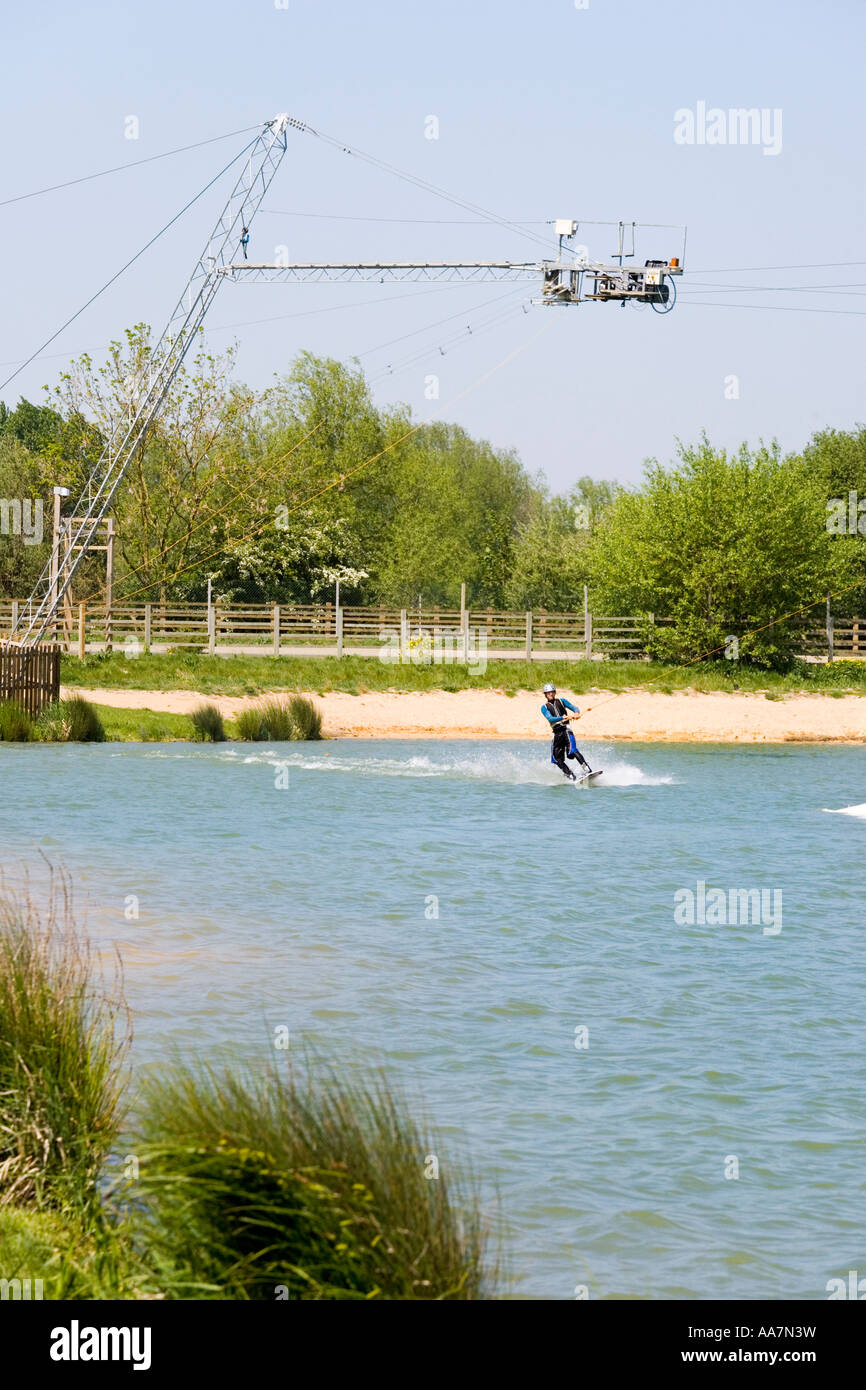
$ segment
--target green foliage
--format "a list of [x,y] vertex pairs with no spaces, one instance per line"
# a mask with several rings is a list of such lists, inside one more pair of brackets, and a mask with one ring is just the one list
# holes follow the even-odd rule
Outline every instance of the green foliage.
[[539,608],[551,611],[572,611],[583,607],[583,586],[588,579],[587,547],[589,534],[576,528],[573,514],[567,509],[541,498],[533,508],[532,515],[520,529],[515,543],[513,568],[506,584],[505,597],[508,606],[519,609]]
[[308,507],[296,512],[274,510],[274,521],[258,533],[231,546],[217,571],[213,575],[217,597],[225,604],[270,601],[281,603],[307,603],[331,591],[337,578],[346,586],[356,586],[367,577],[364,570],[352,568],[358,546],[344,518],[326,516],[322,510]]
[[63,1212],[6,1206],[0,1208],[0,1268],[8,1279],[31,1279],[31,1298],[37,1298],[35,1279],[42,1280],[41,1296],[48,1300],[96,1300],[153,1298],[164,1296],[153,1273],[147,1269],[137,1247],[129,1224],[94,1209],[84,1212],[78,1210]]
[[[199,586],[206,584],[208,560],[217,551],[224,531],[222,520],[227,499],[242,497],[247,485],[246,432],[254,395],[231,382],[234,350],[215,358],[200,347],[190,367],[181,367],[130,465],[116,508],[118,585],[122,586],[124,571],[134,576],[129,587],[165,588],[177,579],[177,598],[190,596],[190,582],[180,576],[197,569]],[[153,348],[148,324],[139,323],[126,331],[123,342],[111,342],[106,362],[97,368],[88,354],[82,354],[62,376],[53,396],[65,420],[88,418],[102,436],[110,433],[119,418],[126,417],[148,377]],[[234,510],[246,520],[247,511],[236,504]]]
[[844,552],[854,579],[860,578],[863,583],[834,598],[833,608],[836,617],[851,616],[862,611],[864,591],[866,587],[866,426],[858,426],[850,432],[829,429],[816,433],[803,452],[803,461],[815,475],[824,491],[827,521],[831,525],[837,502],[843,503],[846,524],[850,524],[850,494],[855,493],[856,529],[834,537],[833,544]]
[[[738,635],[744,660],[780,668],[795,651],[794,632],[779,617],[833,590],[837,617],[856,612],[866,587],[866,534],[831,536],[826,526],[831,498],[866,497],[866,428],[819,431],[799,456],[783,459],[774,445],[727,455],[702,438],[671,465],[649,464],[643,486],[633,491],[584,475],[559,496],[529,476],[517,457],[445,421],[418,426],[406,406],[376,407],[360,366],[301,352],[286,375],[258,394],[233,380],[234,352],[211,356],[201,347],[191,367],[182,369],[134,459],[117,499],[116,593],[186,601],[203,599],[210,578],[215,594],[227,602],[302,603],[329,595],[339,578],[344,602],[454,607],[465,581],[469,606],[580,610],[586,583],[594,613],[654,614],[672,621],[653,636],[657,656],[689,660]],[[65,482],[75,496],[102,440],[129,408],[149,368],[152,347],[147,324],[136,324],[97,367],[86,354],[63,373],[49,405],[0,406],[0,497],[43,499],[48,517],[51,482]],[[48,546],[0,543],[0,592],[21,597],[31,590]],[[76,592],[91,592],[103,583],[101,557],[89,557],[76,580]]]
[[40,713],[35,724],[35,735],[41,742],[104,742],[106,737],[105,730],[96,707],[82,696],[75,695],[47,706]]
[[95,1200],[95,1184],[119,1131],[123,1062],[128,1039],[128,1019],[116,982],[106,981],[100,974],[87,941],[75,924],[68,881],[53,876],[42,912],[25,894],[0,897],[0,1206],[11,1203],[63,1209],[70,1205],[85,1208]]
[[511,562],[511,550],[517,522],[529,505],[532,489],[527,475],[513,454],[495,450],[485,441],[475,441],[459,426],[441,423],[425,426],[399,447],[388,473],[392,495],[388,507],[383,509],[369,564],[375,597],[385,602],[409,606],[422,594],[425,601],[451,607],[459,601],[461,581],[466,583],[469,603],[501,605]]
[[263,701],[256,706],[244,710],[237,714],[236,723],[239,736],[244,741],[288,741],[296,738],[296,724],[288,701],[272,698]]
[[289,713],[293,727],[293,737],[301,741],[312,741],[321,739],[322,718],[321,714],[311,700],[302,696],[293,696],[289,702]]
[[705,437],[696,448],[680,446],[680,462],[668,469],[654,462],[647,466],[643,491],[620,494],[605,514],[592,543],[590,556],[595,612],[649,614],[673,619],[672,626],[656,629],[652,649],[664,659],[687,660],[723,646],[729,633],[741,636],[740,657],[765,665],[784,665],[796,644],[795,632],[783,617],[847,581],[850,571],[847,554],[833,543],[825,528],[825,500],[821,483],[802,459],[782,459],[776,446],[751,453],[744,445],[734,457],[713,449]]
[[142,1161],[137,1189],[151,1217],[147,1234],[156,1255],[170,1270],[177,1295],[272,1301],[281,1288],[290,1299],[476,1299],[490,1292],[485,1274],[485,1243],[475,1194],[463,1193],[448,1173],[431,1182],[423,1175],[428,1143],[384,1086],[365,1090],[330,1078],[300,1081],[294,1073],[218,1071],[208,1068],[178,1070],[147,1085],[135,1148]]
[[[8,505],[15,501],[22,504],[29,503],[29,524],[16,535],[13,530],[15,522],[11,514],[0,518],[0,587],[0,593],[19,595],[30,593],[38,578],[50,553],[51,535],[51,519],[50,500],[46,497],[38,462],[14,433],[0,430],[0,499]],[[39,507],[41,507],[41,541],[39,537]]]
[[0,741],[13,742],[28,742],[33,735],[33,722],[28,712],[15,702],[3,700],[0,704]]
[[190,717],[196,736],[201,741],[222,742],[226,739],[223,717],[218,708],[212,704],[203,704],[191,713]]

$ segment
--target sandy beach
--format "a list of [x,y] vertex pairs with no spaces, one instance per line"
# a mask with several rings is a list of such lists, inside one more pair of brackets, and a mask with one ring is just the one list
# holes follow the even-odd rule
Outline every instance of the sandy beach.
[[[761,743],[766,742],[866,742],[866,698],[796,695],[770,700],[759,694],[679,692],[670,695],[652,692],[614,694],[604,691],[571,697],[583,712],[575,727],[578,738],[644,741]],[[334,692],[326,696],[310,693],[323,715],[323,730],[328,737],[391,738],[547,738],[547,732],[540,713],[541,697],[525,691],[511,698],[500,690],[468,690],[456,692],[374,692],[358,695]],[[79,693],[95,703],[123,708],[145,708],[157,712],[188,714],[204,701],[215,704],[229,718],[262,697],[205,696],[196,692],[75,688],[63,694]]]

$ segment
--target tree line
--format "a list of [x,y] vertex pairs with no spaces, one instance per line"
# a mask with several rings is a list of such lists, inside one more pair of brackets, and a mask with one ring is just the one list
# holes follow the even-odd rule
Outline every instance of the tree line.
[[[729,452],[702,438],[679,446],[673,462],[647,461],[637,488],[582,475],[562,494],[528,472],[514,452],[474,438],[454,423],[417,423],[406,405],[376,406],[360,367],[303,352],[269,388],[256,392],[235,379],[234,349],[213,356],[202,342],[192,361],[179,372],[130,468],[114,509],[117,536],[115,590],[117,597],[201,601],[211,580],[214,595],[227,602],[306,602],[330,596],[339,577],[343,602],[457,606],[462,582],[473,607],[579,609],[588,585],[594,611],[669,618],[651,637],[658,655],[687,660],[738,633],[743,656],[777,664],[790,652],[792,626],[778,619],[833,592],[837,615],[863,607],[866,516],[866,428],[820,430],[800,452],[784,455],[775,442]],[[44,498],[46,532],[41,543],[0,534],[0,593],[21,598],[29,592],[49,554],[51,486],[68,486],[73,507],[111,432],[128,417],[151,353],[150,329],[139,323],[96,365],[86,353],[71,364],[39,406],[22,399],[13,409],[0,402],[0,499]],[[93,556],[75,580],[79,596],[100,592],[103,562]]]

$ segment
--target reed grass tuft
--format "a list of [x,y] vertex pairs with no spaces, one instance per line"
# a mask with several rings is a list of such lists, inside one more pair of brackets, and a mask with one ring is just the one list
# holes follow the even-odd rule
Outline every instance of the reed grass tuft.
[[430,1155],[418,1128],[382,1083],[372,1089],[350,1085],[333,1077],[298,1080],[291,1074],[239,1072],[181,1066],[148,1084],[135,1146],[142,1159],[138,1189],[150,1214],[150,1239],[181,1297],[212,1296],[230,1299],[340,1299],[465,1300],[489,1297],[493,1277],[485,1263],[486,1241],[476,1196],[447,1171],[425,1177]]
[[194,710],[190,717],[198,741],[224,742],[226,738],[223,717],[218,708],[214,704],[204,703]]
[[30,716],[24,708],[15,702],[11,701],[0,701],[0,741],[13,742],[26,742],[31,739],[33,732],[33,722]]
[[119,1131],[129,1025],[117,968],[115,979],[107,979],[75,921],[67,876],[52,871],[45,907],[37,908],[26,889],[0,895],[0,1204],[33,1205],[58,1209],[87,1206],[95,1197],[96,1183]]
[[81,696],[75,695],[46,706],[39,715],[34,728],[38,739],[45,742],[105,742],[105,731],[95,706]]

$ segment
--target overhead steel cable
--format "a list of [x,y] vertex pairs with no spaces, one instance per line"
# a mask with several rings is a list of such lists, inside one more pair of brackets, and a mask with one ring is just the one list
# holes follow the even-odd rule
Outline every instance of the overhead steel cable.
[[243,128],[191,144],[93,173],[0,201],[0,207],[4,207],[87,182],[193,150],[245,133],[259,128],[253,126]]
[[220,179],[256,143],[254,139],[237,154],[153,236],[72,315],[36,350],[17,367],[15,371],[0,384],[0,392],[12,381],[75,321],[112,285]]
[[813,314],[826,314],[856,316],[866,316],[866,310],[859,310],[823,308],[800,305],[785,306],[781,305],[735,304],[727,302],[711,301],[703,301],[696,299],[691,299],[687,296],[681,296],[678,302],[684,305],[704,307],[742,309],[777,313],[782,312]]
[[393,165],[313,127],[302,121],[294,120],[294,127],[312,135],[335,148],[374,167],[401,179],[422,190],[430,193],[466,210],[478,214],[487,221],[514,232],[550,249],[551,238],[544,238],[532,232],[521,230],[518,225],[461,196],[453,194],[432,183]]

